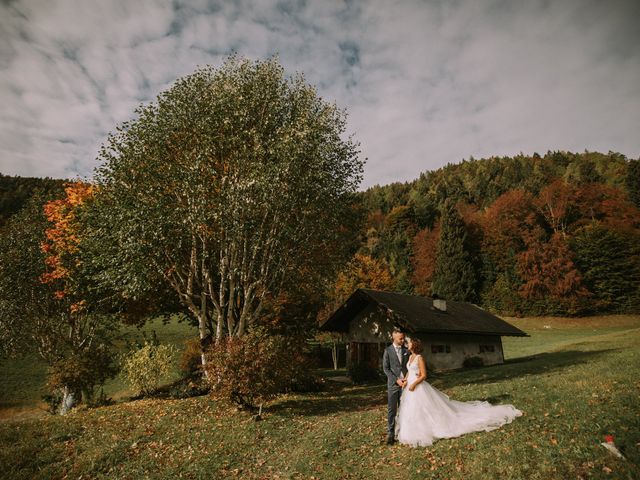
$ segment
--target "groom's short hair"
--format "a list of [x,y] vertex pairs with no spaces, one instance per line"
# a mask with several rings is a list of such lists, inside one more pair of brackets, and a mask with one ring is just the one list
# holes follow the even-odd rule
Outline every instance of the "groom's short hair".
[[405,331],[398,326],[394,326],[392,330],[392,333],[401,333],[405,334]]

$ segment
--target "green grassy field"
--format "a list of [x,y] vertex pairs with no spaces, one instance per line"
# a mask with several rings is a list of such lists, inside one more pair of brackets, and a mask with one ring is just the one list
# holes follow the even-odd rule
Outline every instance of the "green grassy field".
[[[41,401],[41,396],[46,393],[44,386],[46,379],[46,365],[42,360],[32,354],[23,358],[7,361],[0,361],[0,419],[30,417],[45,414],[46,404]],[[173,344],[181,352],[184,348],[184,341],[190,338],[197,337],[197,330],[184,321],[180,322],[177,318],[173,318],[169,323],[165,324],[159,319],[155,319],[146,323],[142,328],[132,327],[124,327],[115,343],[121,352],[126,351],[126,342],[144,341],[143,333],[150,339],[154,331],[160,342]],[[124,399],[134,394],[120,376],[119,376],[106,382],[104,389],[106,395],[117,401]],[[180,374],[176,361],[174,367],[165,381],[169,382],[179,378]]]
[[[508,320],[531,334],[530,338],[504,339],[506,364],[433,376],[428,380],[456,400],[487,399],[495,403],[512,403],[526,414],[500,429],[437,442],[431,447],[414,449],[403,445],[385,446],[386,398],[384,385],[350,386],[338,385],[324,392],[284,395],[269,404],[263,420],[255,423],[249,415],[217,403],[205,396],[181,400],[141,400],[93,409],[80,409],[64,417],[47,416],[17,419],[15,414],[0,423],[0,470],[6,478],[234,478],[378,478],[551,479],[580,478],[639,478],[640,453],[640,316],[611,316],[580,319],[540,318]],[[33,387],[9,394],[4,374],[9,367],[2,366],[3,404],[28,406]],[[628,459],[618,460],[597,443],[612,433]],[[164,339],[178,344],[192,332],[183,325],[170,325]],[[39,382],[35,367],[17,364],[8,369],[19,373],[22,368],[32,386]],[[111,391],[117,393],[118,383],[113,382]],[[127,394],[119,390],[122,400]]]

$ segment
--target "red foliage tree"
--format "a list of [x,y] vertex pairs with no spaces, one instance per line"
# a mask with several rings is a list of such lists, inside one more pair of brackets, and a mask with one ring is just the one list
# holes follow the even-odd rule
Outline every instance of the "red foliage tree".
[[561,178],[557,178],[541,190],[534,203],[554,233],[560,232],[566,237],[567,228],[571,220],[571,215],[576,203],[576,199],[574,187],[566,182]]
[[524,238],[531,227],[536,221],[534,199],[530,192],[520,189],[515,189],[506,192],[496,199],[477,219],[483,231],[482,250],[488,254],[500,269],[506,268],[512,257],[512,253],[521,252],[525,247]]
[[427,296],[431,295],[431,283],[435,269],[437,244],[440,234],[440,222],[436,221],[432,229],[425,228],[419,231],[413,239],[413,244],[411,260],[413,268],[412,282],[414,286],[416,293]]
[[575,227],[597,220],[614,230],[630,233],[640,233],[640,211],[630,200],[626,192],[618,188],[600,183],[583,184],[576,189],[575,196],[576,208],[581,217],[576,221]]
[[543,299],[549,296],[562,302],[567,303],[570,310],[575,310],[580,299],[592,295],[582,284],[582,278],[572,259],[572,253],[562,232],[554,232],[549,240],[545,241],[545,234],[539,226],[535,226],[525,238],[527,249],[516,256],[520,275],[525,282],[519,289],[518,293],[521,297],[531,299]]

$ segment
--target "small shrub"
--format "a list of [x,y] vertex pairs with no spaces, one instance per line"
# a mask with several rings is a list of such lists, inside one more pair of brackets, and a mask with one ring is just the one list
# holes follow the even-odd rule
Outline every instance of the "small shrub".
[[82,400],[89,406],[94,405],[94,390],[97,385],[102,386],[107,379],[115,377],[118,372],[118,366],[114,363],[115,355],[107,344],[96,342],[81,351],[71,353],[67,356],[60,359],[49,366],[46,387],[52,395],[47,395],[44,399],[47,403],[53,402],[57,399],[62,400],[62,391],[65,387],[74,393],[76,404]]
[[352,381],[357,384],[366,382],[377,381],[381,379],[381,374],[379,370],[370,366],[369,364],[360,362],[362,363],[351,363],[348,370],[348,374]]
[[290,338],[280,335],[272,335],[264,326],[253,326],[243,337],[227,337],[209,347],[207,354],[207,371],[213,397],[228,400],[244,408],[254,410],[256,405],[283,392],[290,391],[296,386],[303,387],[313,383],[308,355],[300,346],[306,345],[305,341],[292,342]]
[[179,365],[180,371],[186,376],[194,376],[202,371],[201,348],[201,342],[199,337],[189,339],[184,342],[185,346],[180,358]]
[[471,356],[473,357],[468,357],[464,359],[463,363],[463,367],[468,368],[481,367],[485,364],[484,363],[482,358],[477,356]]
[[145,344],[139,349],[132,350],[124,356],[123,361],[122,371],[126,380],[133,389],[140,395],[147,396],[157,389],[162,378],[166,376],[170,371],[176,351],[174,345],[158,345],[145,341]]

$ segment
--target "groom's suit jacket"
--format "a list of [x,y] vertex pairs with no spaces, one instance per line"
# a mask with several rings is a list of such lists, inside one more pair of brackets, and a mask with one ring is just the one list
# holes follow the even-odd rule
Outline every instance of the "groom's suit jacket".
[[407,368],[407,364],[409,356],[409,350],[403,345],[401,348],[401,353],[402,361],[399,361],[394,345],[392,344],[386,347],[383,354],[383,369],[388,381],[387,384],[388,389],[394,387],[401,388],[396,382],[401,375],[401,373],[406,377],[408,372]]

